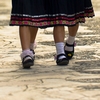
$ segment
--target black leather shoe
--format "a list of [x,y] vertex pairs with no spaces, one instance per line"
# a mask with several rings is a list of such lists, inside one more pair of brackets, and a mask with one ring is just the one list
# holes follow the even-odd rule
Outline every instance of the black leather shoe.
[[[66,56],[65,54],[59,54],[58,56],[57,54],[57,58],[56,61],[57,65],[68,65],[69,61]],[[65,58],[59,59],[60,56],[65,56]]]
[[29,67],[34,65],[34,58],[33,58],[29,55],[28,55],[24,57],[22,61],[23,68],[25,69],[29,69],[31,68]]
[[74,43],[71,45],[67,43],[66,42],[65,46],[72,47],[73,47],[73,51],[69,51],[65,50],[66,57],[70,60],[70,58],[71,60],[74,55]]

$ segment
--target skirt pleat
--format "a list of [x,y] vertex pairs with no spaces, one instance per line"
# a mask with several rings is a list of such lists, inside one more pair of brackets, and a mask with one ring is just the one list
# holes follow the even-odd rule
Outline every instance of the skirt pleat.
[[68,26],[72,26],[78,23],[84,23],[86,17],[92,17],[94,16],[94,12],[93,7],[91,1],[92,0],[12,0],[12,7],[11,16],[10,25],[20,26],[32,26],[42,28],[50,27],[60,25]]

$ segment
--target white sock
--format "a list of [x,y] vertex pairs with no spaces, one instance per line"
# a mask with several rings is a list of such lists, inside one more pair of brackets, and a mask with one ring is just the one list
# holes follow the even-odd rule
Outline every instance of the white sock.
[[34,43],[30,43],[30,49],[32,49],[33,51],[34,47]]
[[24,53],[28,54],[30,51],[30,49],[26,49],[21,52]]
[[27,50],[23,50],[20,56],[21,56],[21,58],[22,60],[25,56],[30,55],[31,56],[31,57],[27,57],[25,60],[31,59],[33,58],[30,58],[33,57],[34,56],[31,50],[30,52],[30,49],[25,49]]
[[[64,49],[64,43],[62,42],[57,43],[55,44],[56,46],[57,55],[61,54],[65,54]],[[60,59],[65,58],[65,56],[61,56],[61,57],[58,58]]]
[[34,43],[30,43],[30,49],[34,50],[37,46],[35,41]]
[[69,35],[66,41],[68,44],[73,44],[75,40],[75,35],[74,37]]
[[[66,41],[69,45],[72,45],[73,44],[75,40],[75,36],[73,37],[69,35]],[[65,50],[69,51],[73,51],[73,47],[71,47],[65,46]]]

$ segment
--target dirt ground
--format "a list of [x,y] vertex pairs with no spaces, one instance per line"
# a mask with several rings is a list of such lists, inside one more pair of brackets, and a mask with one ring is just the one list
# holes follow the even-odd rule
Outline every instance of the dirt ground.
[[[18,30],[18,27],[13,27],[9,26],[10,15],[11,9],[11,0],[0,0],[0,100],[53,100],[100,100],[100,0],[92,0],[95,12],[95,17],[92,19],[86,19],[86,23],[84,24],[80,24],[80,27],[76,37],[75,57],[74,55],[73,59],[70,62],[68,66],[65,66],[61,67],[56,65],[53,55],[55,54],[55,48],[52,33],[53,28],[43,29],[39,29],[38,34],[36,39],[37,43],[37,48],[35,49],[36,55],[35,64],[30,70],[26,70],[22,69],[21,61],[20,57],[21,49]],[[68,35],[67,26],[66,28],[66,36]]]

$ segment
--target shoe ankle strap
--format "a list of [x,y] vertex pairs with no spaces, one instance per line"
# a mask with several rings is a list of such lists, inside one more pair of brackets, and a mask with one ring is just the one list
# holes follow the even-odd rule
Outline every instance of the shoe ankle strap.
[[75,46],[75,43],[71,44],[69,44],[66,42],[65,46],[71,47]]

